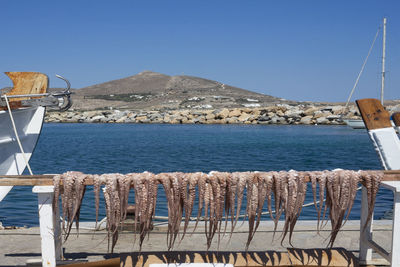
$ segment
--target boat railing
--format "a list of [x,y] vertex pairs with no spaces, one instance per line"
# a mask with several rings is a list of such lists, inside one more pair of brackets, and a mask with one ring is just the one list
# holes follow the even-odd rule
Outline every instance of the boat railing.
[[[40,90],[36,89],[29,89],[34,86],[35,80],[29,77],[37,73],[27,73],[23,72],[10,75],[10,73],[5,73],[12,79],[14,83],[14,87],[11,91],[6,94],[0,95],[0,106],[7,106],[2,100],[8,99],[11,101],[17,101],[21,103],[16,107],[37,106],[43,106],[57,109],[61,111],[68,110],[72,105],[72,101],[70,97],[72,93],[70,90],[70,82],[65,78],[60,75],[56,75],[56,77],[63,80],[66,84],[66,88],[61,91],[47,93],[47,76],[43,75],[36,77],[37,80],[46,80],[44,81],[40,81]],[[24,81],[25,76],[31,74],[31,75],[26,79],[30,81]],[[17,93],[20,92],[25,92],[29,92],[33,91],[35,93]],[[37,91],[42,92],[37,94]]]

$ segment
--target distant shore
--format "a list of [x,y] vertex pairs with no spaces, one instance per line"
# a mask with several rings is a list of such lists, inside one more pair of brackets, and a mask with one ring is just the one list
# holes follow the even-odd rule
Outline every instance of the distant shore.
[[[300,124],[305,125],[342,125],[341,116],[353,119],[359,119],[360,117],[358,110],[355,106],[350,106],[346,113],[343,105],[324,105],[320,106],[308,105],[296,105],[278,104],[265,107],[249,108],[238,108],[208,109],[198,110],[194,109],[174,110],[142,110],[138,111],[128,110],[102,110],[84,111],[72,110],[65,112],[57,112],[51,111],[46,113],[45,122],[52,123],[157,123],[180,124],[291,124],[296,125]],[[388,111],[397,109],[397,106],[387,106]]]

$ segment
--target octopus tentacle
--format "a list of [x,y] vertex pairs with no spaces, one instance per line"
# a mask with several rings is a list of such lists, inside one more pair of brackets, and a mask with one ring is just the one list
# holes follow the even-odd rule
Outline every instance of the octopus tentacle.
[[198,173],[197,177],[198,181],[197,180],[198,186],[198,211],[196,221],[193,232],[196,230],[198,223],[200,219],[203,208],[205,202],[206,188],[207,175],[203,173]]
[[170,251],[171,247],[169,240],[171,239],[170,235],[172,234],[172,230],[173,218],[172,219],[173,213],[173,201],[172,186],[170,178],[168,174],[166,173],[161,173],[157,175],[157,176],[161,183],[164,189],[167,201],[168,211],[168,220],[167,241],[167,246]]
[[[238,173],[236,172],[237,173],[232,173],[230,182],[230,186],[228,188],[229,204],[230,208],[231,220],[231,227],[230,238],[231,238],[233,233],[237,219],[235,219],[235,201],[238,189],[238,186],[240,177]],[[240,210],[240,207],[236,208]]]
[[119,192],[118,183],[119,178],[124,175],[116,173],[112,174],[108,174],[104,175],[105,180],[106,178],[106,183],[104,192],[104,196],[106,201],[107,227],[109,240],[108,239],[109,244],[111,238],[111,252],[113,252],[115,246],[118,239],[118,228],[121,221],[121,208],[120,203],[121,205],[120,199],[118,193]]
[[[189,222],[193,207],[194,203],[195,195],[195,189],[196,181],[194,178],[194,174],[186,174],[183,179],[184,183],[182,186],[182,196],[184,200],[184,205],[185,219],[183,233],[181,239],[181,240],[184,238]],[[188,187],[189,184],[189,189]]]
[[232,227],[232,232],[236,225],[238,220],[240,216],[241,207],[244,193],[245,188],[246,188],[247,181],[247,177],[249,174],[249,172],[245,172],[241,173],[238,173],[239,178],[237,188],[237,201],[236,214],[234,223]]
[[[327,172],[322,172],[318,178],[319,192],[319,200],[320,202],[318,211],[318,215],[317,222],[318,220],[317,229],[318,234],[320,230],[326,217],[326,212],[328,205],[329,199],[326,200],[325,205],[324,204],[325,195],[326,187],[326,182],[328,174]],[[321,212],[322,214],[322,220],[321,217]]]
[[273,237],[274,239],[275,235],[280,216],[281,216],[286,206],[288,194],[288,190],[287,185],[288,185],[287,176],[287,172],[281,171],[275,174],[274,175],[274,187],[275,205],[275,209],[274,228]]
[[297,178],[297,194],[296,201],[294,209],[293,216],[290,223],[289,230],[289,243],[293,246],[291,242],[293,233],[294,227],[299,217],[305,200],[307,188],[307,185],[305,181],[307,174],[303,172],[299,172],[296,178]]
[[62,176],[60,175],[56,175],[53,177],[53,181],[54,191],[52,204],[53,210],[53,216],[56,217],[56,214],[59,213],[59,200],[61,191],[60,191]]
[[216,232],[218,232],[218,240],[217,247],[219,248],[221,236],[221,229],[223,218],[224,208],[226,208],[225,201],[226,195],[227,179],[228,173],[220,172],[211,172],[210,175],[210,181],[212,186],[213,192],[213,197],[215,200],[216,206],[215,204],[215,209],[213,223],[213,227],[212,232],[213,230],[212,238]]
[[[205,232],[207,243],[207,251],[211,245],[211,234],[208,230],[208,221],[210,220],[208,217],[208,210],[210,203],[212,200],[212,192],[211,185],[208,183],[206,183],[205,186],[204,205],[204,214],[205,228]],[[210,224],[212,223],[210,222],[209,222]]]
[[379,171],[359,171],[359,175],[362,179],[362,185],[366,188],[367,192],[368,206],[368,212],[367,219],[363,227],[364,231],[368,224],[371,220],[373,215],[373,209],[375,202],[377,193],[383,176],[383,172]]
[[[62,175],[61,178],[63,180],[64,188],[64,192],[62,196],[63,219],[62,226],[65,234],[64,238],[66,241],[69,236],[74,220],[78,231],[79,227],[79,216],[81,203],[84,195],[86,186],[85,187],[84,181],[87,175],[80,172],[71,171]],[[68,223],[65,225],[65,221]]]
[[288,231],[290,225],[295,213],[295,209],[297,198],[297,184],[296,179],[297,175],[294,171],[289,171],[287,177],[287,191],[285,191],[286,198],[284,210],[285,210],[285,220],[281,242],[283,245],[283,241]]
[[92,175],[93,181],[93,189],[95,200],[95,210],[96,222],[95,227],[97,230],[98,220],[99,208],[100,190],[101,185],[103,181],[99,178],[102,176],[96,175]]
[[250,173],[252,174],[247,177],[247,207],[248,221],[249,229],[248,240],[247,240],[245,249],[247,251],[251,241],[254,235],[255,230],[254,229],[255,221],[257,213],[258,205],[258,199],[259,201],[258,192],[259,183],[258,174],[256,173]]
[[218,225],[218,219],[217,221],[218,214],[219,204],[220,206],[218,195],[219,197],[219,190],[218,179],[213,173],[209,173],[209,184],[211,185],[210,194],[210,203],[209,201],[210,209],[210,214],[209,219],[210,217],[209,226],[209,234],[207,242],[209,248],[211,245],[212,240],[216,232]]

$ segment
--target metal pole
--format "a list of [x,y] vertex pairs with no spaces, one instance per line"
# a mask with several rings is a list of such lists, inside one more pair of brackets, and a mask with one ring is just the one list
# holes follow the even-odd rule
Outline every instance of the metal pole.
[[384,102],[384,92],[385,74],[385,57],[386,39],[386,24],[387,20],[385,17],[383,20],[383,44],[382,61],[382,68],[381,85],[381,103],[383,106]]

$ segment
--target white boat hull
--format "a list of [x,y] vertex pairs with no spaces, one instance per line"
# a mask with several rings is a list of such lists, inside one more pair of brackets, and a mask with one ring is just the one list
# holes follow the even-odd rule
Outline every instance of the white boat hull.
[[[26,167],[26,164],[17,142],[8,111],[0,111],[0,175],[21,175]],[[41,131],[45,112],[45,107],[33,107],[31,108],[13,110],[12,113],[16,126],[17,132],[24,150],[27,162],[30,159],[35,147]],[[12,186],[0,186],[0,202],[5,197],[12,188]]]
[[[363,120],[353,119],[344,119],[343,121],[349,126],[353,128],[354,129],[364,129],[366,128],[364,123]],[[391,119],[391,122],[392,126],[396,128],[397,132],[400,132],[400,127],[396,127],[393,121]]]
[[349,126],[353,128],[354,129],[365,129],[365,125],[363,121],[364,120],[358,119],[344,119],[343,121]]

